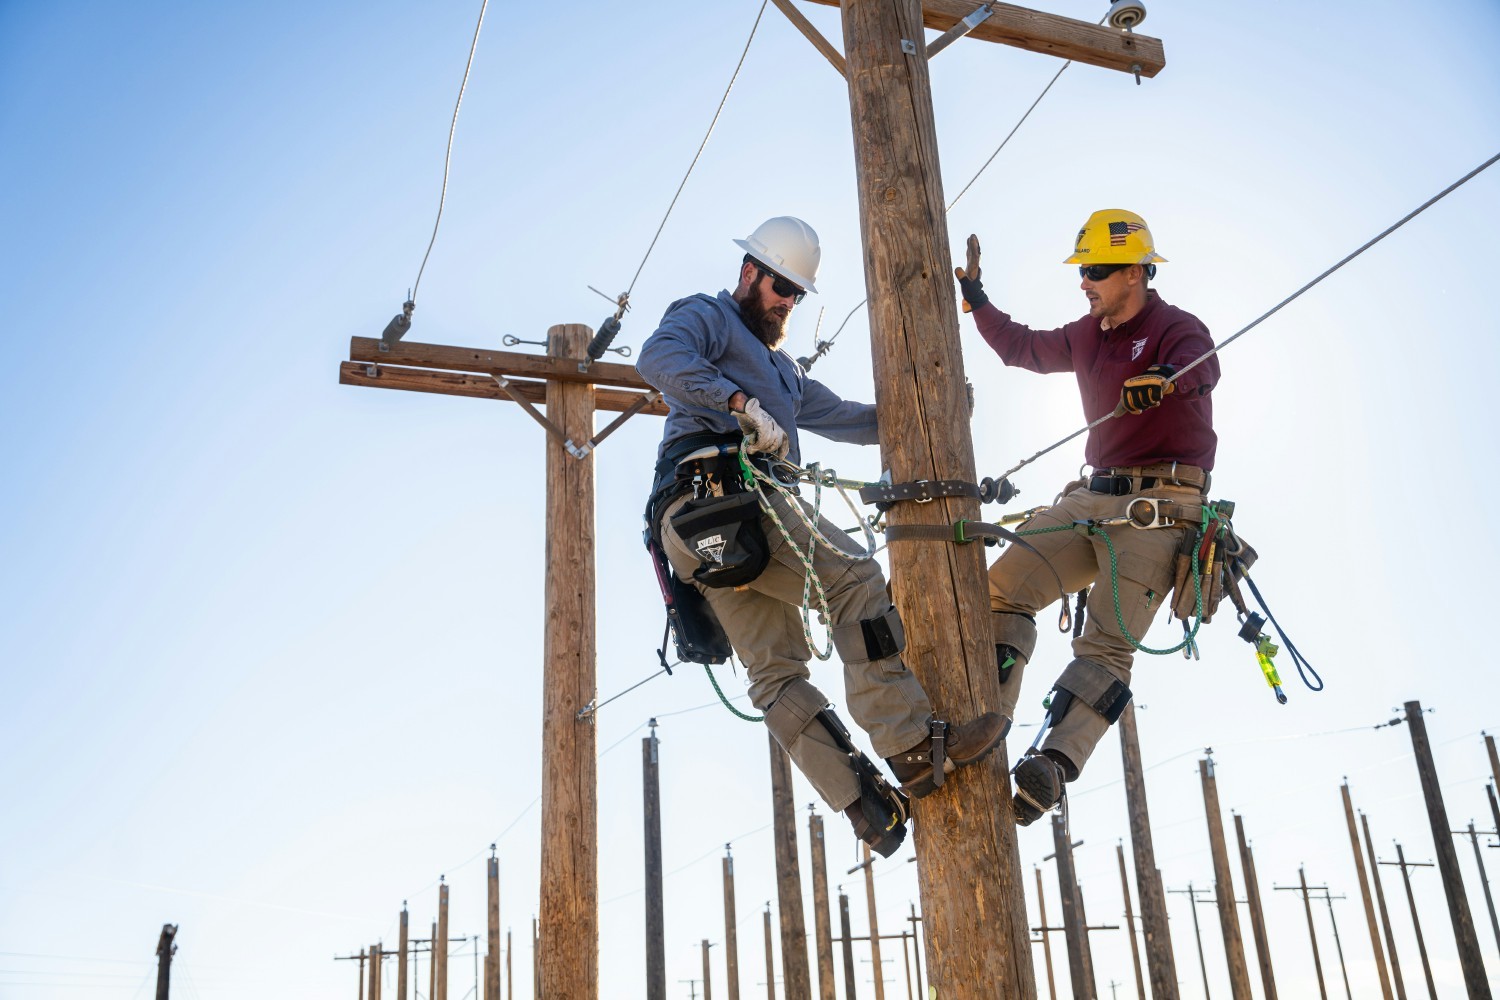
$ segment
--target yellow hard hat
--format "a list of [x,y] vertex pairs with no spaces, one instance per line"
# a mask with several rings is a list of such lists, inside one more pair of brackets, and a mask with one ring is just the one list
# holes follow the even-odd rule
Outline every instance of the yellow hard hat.
[[1073,254],[1063,262],[1069,264],[1147,264],[1165,262],[1165,258],[1156,254],[1152,235],[1144,220],[1135,213],[1119,209],[1107,209],[1094,212],[1078,232]]

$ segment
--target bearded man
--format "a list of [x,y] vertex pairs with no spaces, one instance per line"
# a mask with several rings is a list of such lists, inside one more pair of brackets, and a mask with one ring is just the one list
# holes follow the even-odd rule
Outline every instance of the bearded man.
[[[947,770],[979,761],[999,744],[1003,723],[993,712],[961,725],[938,720],[922,687],[901,660],[905,634],[878,564],[827,519],[817,519],[821,539],[814,541],[806,523],[816,515],[810,506],[779,491],[767,491],[788,540],[741,478],[739,450],[773,475],[778,462],[801,463],[799,429],[839,441],[875,445],[878,435],[875,405],[842,400],[781,349],[791,312],[814,287],[821,254],[816,233],[801,219],[777,216],[735,244],[745,251],[736,288],[674,301],[641,351],[636,369],[670,404],[646,521],[652,543],[667,559],[671,572],[705,599],[697,603],[717,624],[747,670],[751,702],[764,713],[769,730],[829,806],[846,814],[857,836],[888,857],[905,838],[906,799],[932,793]],[[811,650],[800,618],[807,572],[802,556],[809,553],[827,602],[827,624],[844,668],[843,681],[850,714],[899,781],[899,792],[855,746],[826,698],[810,681]]]

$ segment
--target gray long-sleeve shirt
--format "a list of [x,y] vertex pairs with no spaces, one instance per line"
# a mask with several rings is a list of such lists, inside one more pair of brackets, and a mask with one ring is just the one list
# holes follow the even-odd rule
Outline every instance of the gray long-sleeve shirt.
[[789,435],[788,461],[801,464],[798,428],[810,430],[833,440],[861,444],[878,443],[875,404],[845,401],[821,383],[808,377],[799,364],[782,350],[769,350],[744,323],[737,303],[726,289],[714,297],[699,293],[669,305],[658,328],[643,345],[636,366],[642,377],[666,396],[669,407],[659,458],[674,440],[693,433],[735,433],[739,426],[728,408],[729,399],[737,390],[759,400],[762,406]]

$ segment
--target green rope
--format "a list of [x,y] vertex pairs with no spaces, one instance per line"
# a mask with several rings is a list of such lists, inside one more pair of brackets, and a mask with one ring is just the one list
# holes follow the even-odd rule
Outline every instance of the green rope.
[[705,670],[716,693],[725,707],[735,716],[747,722],[759,722],[764,721],[764,715],[756,716],[743,713],[733,706],[722,690],[710,666],[704,663]]
[[[1091,523],[1084,525],[1090,535],[1100,535],[1105,542],[1110,558],[1110,570],[1115,614],[1120,633],[1136,650],[1153,655],[1170,655],[1192,645],[1203,623],[1203,600],[1199,556],[1199,549],[1210,518],[1210,510],[1205,505],[1202,509],[1202,523],[1193,548],[1192,566],[1195,595],[1195,621],[1191,630],[1185,633],[1184,640],[1176,646],[1163,650],[1147,647],[1130,633],[1124,622],[1120,596],[1117,555],[1112,540],[1107,532]],[[1079,526],[1076,522],[1048,527],[1016,531],[1017,536],[1030,536],[1069,530]]]

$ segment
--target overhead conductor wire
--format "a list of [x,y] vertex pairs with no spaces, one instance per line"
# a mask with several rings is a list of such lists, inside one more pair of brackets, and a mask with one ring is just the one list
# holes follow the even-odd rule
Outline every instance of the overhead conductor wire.
[[468,58],[452,118],[445,156],[443,177],[439,204],[432,234],[409,298],[413,302],[437,235],[445,202],[458,114],[470,74],[479,37],[487,6],[488,0],[482,0],[481,8],[475,29]]
[[[1498,152],[1452,183],[1314,278],[1238,331],[1231,335],[1166,379],[1166,384],[1171,384],[1267,319],[1462,185],[1500,160]],[[1117,408],[1020,462],[997,478],[1004,479],[1064,444],[1127,411]]]

